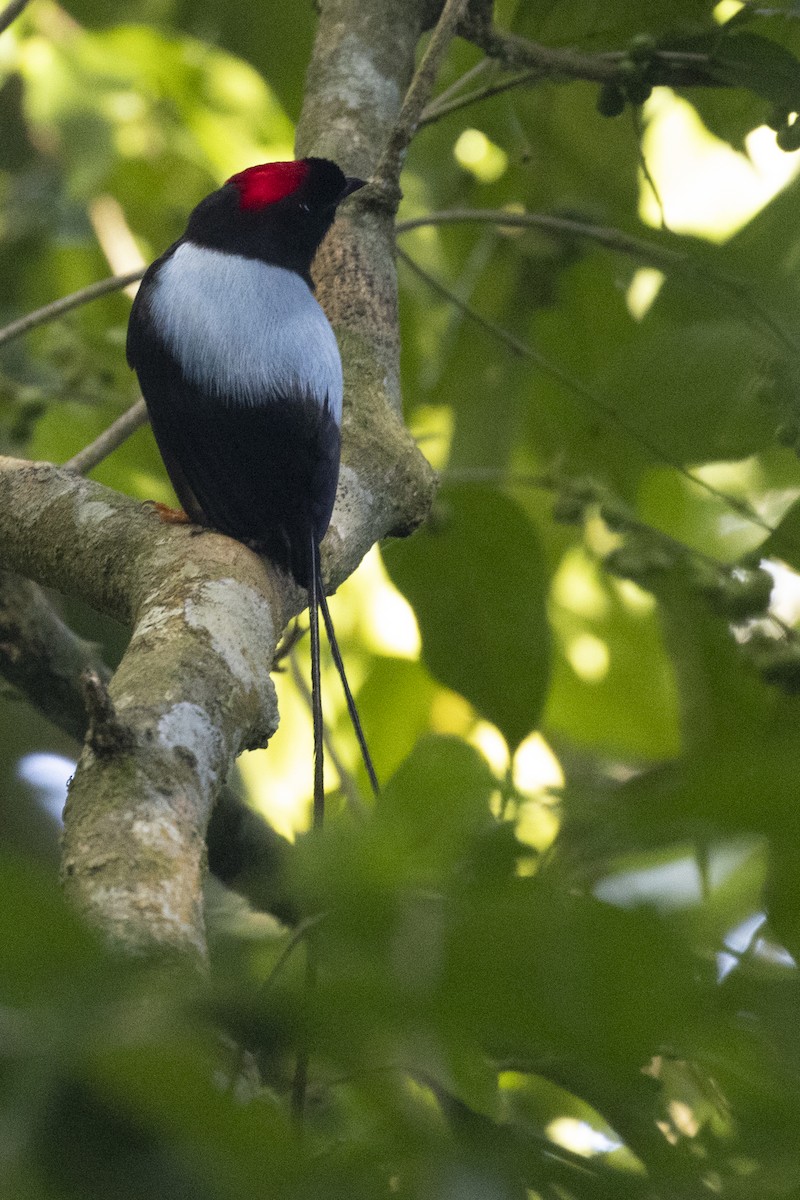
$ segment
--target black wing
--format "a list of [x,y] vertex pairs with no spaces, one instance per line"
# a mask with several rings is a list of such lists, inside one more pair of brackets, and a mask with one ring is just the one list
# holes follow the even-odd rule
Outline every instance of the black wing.
[[132,310],[127,343],[128,360],[138,376],[158,445],[176,492],[190,515],[233,537],[249,543],[266,554],[304,586],[308,585],[310,532],[320,541],[327,528],[334,502],[339,468],[340,431],[327,402],[321,405],[315,396],[299,394],[265,396],[260,404],[247,405],[212,396],[186,380],[178,364],[160,340],[152,324],[147,307],[148,279],[146,275]]

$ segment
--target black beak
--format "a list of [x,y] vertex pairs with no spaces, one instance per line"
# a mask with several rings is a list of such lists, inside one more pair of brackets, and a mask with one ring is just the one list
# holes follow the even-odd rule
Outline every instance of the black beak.
[[367,181],[356,177],[345,177],[345,187],[339,199],[339,203],[358,190],[365,186]]

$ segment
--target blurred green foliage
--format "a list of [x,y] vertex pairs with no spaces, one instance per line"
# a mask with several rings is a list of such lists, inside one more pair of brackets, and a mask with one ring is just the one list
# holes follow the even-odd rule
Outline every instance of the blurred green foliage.
[[[0,865],[0,1195],[19,1200],[284,1197],[554,1200],[800,1197],[800,818],[800,647],[795,630],[800,549],[799,183],[792,180],[722,245],[641,223],[642,155],[630,88],[614,121],[598,111],[598,85],[576,82],[511,88],[424,126],[409,153],[402,218],[468,206],[552,214],[573,223],[560,233],[463,222],[401,233],[403,252],[441,287],[400,260],[403,367],[408,421],[445,479],[430,525],[410,540],[384,547],[386,570],[414,609],[421,638],[420,662],[359,643],[357,622],[342,637],[385,792],[363,820],[336,802],[324,837],[300,836],[291,863],[293,905],[306,919],[295,932],[209,888],[211,968],[207,979],[112,957],[63,906],[53,873],[54,839],[14,771],[31,749],[68,750],[12,697],[0,697],[3,853]],[[226,175],[250,162],[289,154],[315,22],[312,3],[76,0],[68,9],[40,0],[0,43],[0,318],[10,320],[109,272],[98,238],[98,200],[111,197],[147,259],[180,234],[187,211]],[[708,129],[735,150],[767,119],[789,150],[800,99],[800,20],[793,2],[717,10],[706,0],[671,3],[501,0],[496,15],[505,28],[555,47],[623,52],[646,85],[658,50],[711,55],[718,86],[683,90]],[[7,344],[0,353],[0,449],[61,462],[99,433],[136,397],[122,351],[129,300],[117,293]],[[141,431],[96,471],[96,477],[141,499],[169,497],[150,431]],[[311,1077],[303,1139],[291,1125],[290,1090],[298,1046],[310,1051]],[[118,657],[121,633],[71,601],[71,622]],[[454,43],[440,85],[446,89],[479,60],[475,47]],[[642,266],[664,272],[652,303],[633,302]],[[306,992],[305,949],[313,941],[319,966],[315,993]],[[333,729],[347,759],[353,749],[342,718]],[[498,80],[495,66],[464,90]]]

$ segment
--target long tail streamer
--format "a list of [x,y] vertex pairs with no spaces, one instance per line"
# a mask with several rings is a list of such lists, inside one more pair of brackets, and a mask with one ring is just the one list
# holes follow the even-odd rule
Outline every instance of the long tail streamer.
[[319,602],[333,659],[343,688],[350,718],[360,749],[364,764],[374,795],[378,796],[380,789],[378,779],[366,741],[354,698],[348,681],[324,590],[320,581],[318,592]]
[[[308,594],[311,647],[311,677],[314,775],[313,794],[313,830],[318,831],[323,828],[325,811],[323,717],[321,690],[319,610],[321,610],[331,652],[343,689],[349,714],[373,793],[378,796],[380,788],[352,691],[350,687],[323,586],[319,546],[312,532],[311,541],[311,565]],[[304,1046],[299,1052],[292,1084],[292,1109],[298,1126],[302,1128],[305,1109],[309,1063],[308,1049]],[[306,995],[310,998],[315,987],[317,972],[316,955],[313,941],[309,941],[306,974]]]

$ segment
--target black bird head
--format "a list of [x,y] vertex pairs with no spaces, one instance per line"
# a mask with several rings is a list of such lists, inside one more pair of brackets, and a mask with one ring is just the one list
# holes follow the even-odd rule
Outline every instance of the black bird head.
[[336,164],[326,159],[312,157],[296,161],[259,164],[235,174],[222,187],[201,201],[190,216],[185,237],[198,245],[261,260],[296,271],[305,278],[318,247],[333,222],[338,204],[365,184],[363,180],[346,176]]

